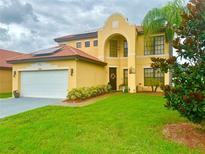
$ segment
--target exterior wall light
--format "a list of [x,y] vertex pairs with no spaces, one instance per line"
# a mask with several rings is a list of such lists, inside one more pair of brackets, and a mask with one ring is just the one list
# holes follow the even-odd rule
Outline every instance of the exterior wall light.
[[70,71],[71,76],[73,76],[74,71],[73,67]]
[[13,72],[13,76],[15,79],[16,73],[16,71]]
[[130,67],[129,70],[129,74],[135,74],[135,68],[134,67]]

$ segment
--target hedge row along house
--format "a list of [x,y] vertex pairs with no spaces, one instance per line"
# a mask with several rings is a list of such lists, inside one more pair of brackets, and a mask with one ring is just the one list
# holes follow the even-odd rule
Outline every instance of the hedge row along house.
[[129,92],[134,93],[137,91],[151,91],[148,80],[155,78],[159,80],[164,84],[169,84],[169,74],[163,74],[149,67],[151,63],[150,57],[170,57],[169,44],[165,42],[164,33],[154,35],[149,40],[145,41],[143,33],[143,28],[134,24],[129,23],[127,19],[120,14],[116,13],[108,18],[103,27],[97,31],[73,35],[69,35],[57,38],[55,40],[58,44],[58,46],[17,57],[8,60],[9,63],[13,64],[13,91],[18,90],[22,96],[31,97],[44,97],[65,98],[70,89],[80,87],[87,87],[101,85],[111,84],[113,90],[119,90],[121,84],[128,85]]
[[11,51],[0,49],[0,94],[3,93],[11,93],[12,91],[12,65],[8,63],[7,64],[7,59],[10,58],[18,56],[23,55],[23,54],[12,51]]

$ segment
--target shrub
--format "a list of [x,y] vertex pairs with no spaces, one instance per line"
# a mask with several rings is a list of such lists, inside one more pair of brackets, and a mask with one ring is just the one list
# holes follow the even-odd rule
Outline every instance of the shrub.
[[69,100],[85,100],[85,99],[101,95],[109,92],[108,87],[109,86],[106,86],[102,85],[104,86],[89,87],[75,88],[68,92],[68,96],[67,96]]
[[162,84],[163,86],[162,82],[155,78],[151,78],[147,80],[147,84],[152,88],[152,92],[157,92],[158,86],[159,88]]
[[182,15],[183,20],[181,26],[176,29],[176,38],[173,42],[173,46],[176,50],[177,54],[176,57],[170,57],[169,59],[159,58],[152,58],[153,63],[152,66],[154,68],[160,68],[162,72],[166,73],[169,71],[172,75],[172,85],[167,85],[162,87],[165,93],[165,97],[167,101],[166,107],[179,111],[181,115],[185,117],[192,122],[201,124],[205,129],[205,32],[204,28],[205,22],[205,0],[194,0],[188,3],[186,11]]

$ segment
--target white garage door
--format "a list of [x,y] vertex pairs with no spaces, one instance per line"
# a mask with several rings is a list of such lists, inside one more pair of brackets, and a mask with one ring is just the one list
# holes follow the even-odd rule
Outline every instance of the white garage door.
[[35,71],[21,72],[21,96],[26,97],[32,97],[51,98],[66,98],[68,87],[68,70],[57,70],[53,71]]

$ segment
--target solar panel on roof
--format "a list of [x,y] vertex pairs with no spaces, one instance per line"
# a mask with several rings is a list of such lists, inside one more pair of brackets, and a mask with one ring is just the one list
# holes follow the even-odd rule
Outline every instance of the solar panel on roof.
[[35,56],[44,56],[53,54],[57,52],[62,48],[60,47],[55,47],[47,49],[46,49],[35,52],[31,55]]

